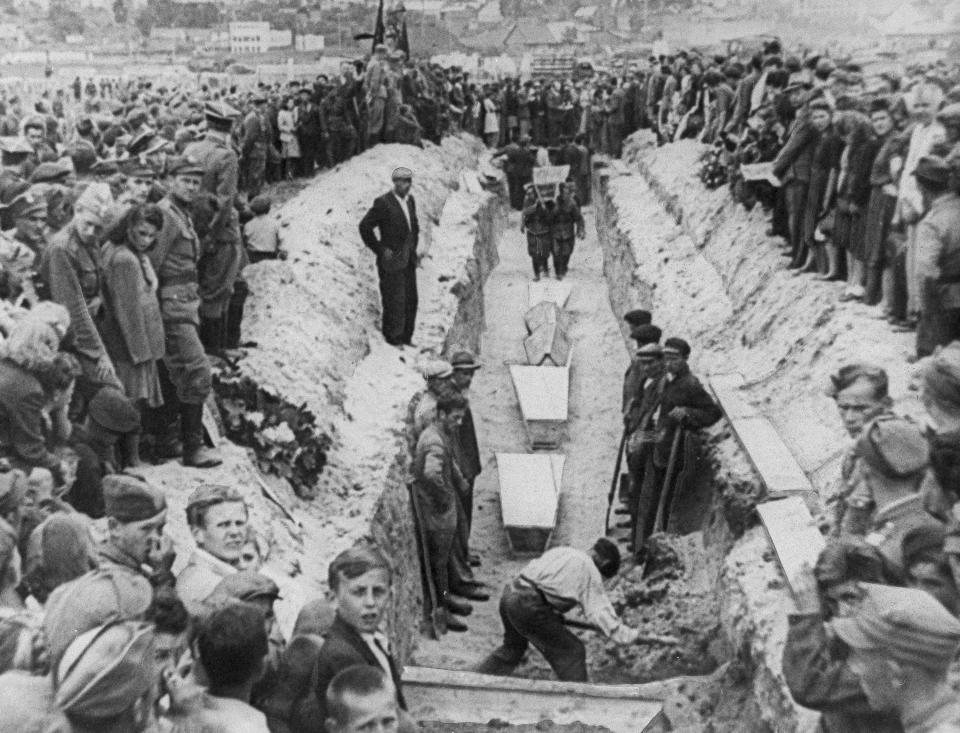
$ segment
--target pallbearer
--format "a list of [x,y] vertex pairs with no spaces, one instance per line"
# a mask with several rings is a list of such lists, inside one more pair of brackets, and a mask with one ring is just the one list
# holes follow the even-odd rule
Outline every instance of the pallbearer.
[[552,213],[551,231],[552,235],[552,251],[556,276],[557,280],[562,280],[567,273],[569,260],[572,254],[575,237],[582,239],[585,237],[585,226],[578,202],[573,194],[573,183],[559,183],[559,194]]
[[539,282],[541,274],[549,275],[549,259],[553,248],[552,225],[552,213],[547,204],[539,195],[534,185],[530,184],[526,188],[526,193],[523,206],[521,231],[526,231],[528,254],[531,258],[534,272],[534,280]]

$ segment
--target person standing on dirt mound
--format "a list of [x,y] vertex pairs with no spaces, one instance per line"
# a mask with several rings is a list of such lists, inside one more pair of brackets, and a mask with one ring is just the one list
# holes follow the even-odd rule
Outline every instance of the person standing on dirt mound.
[[510,674],[521,661],[531,642],[542,653],[560,680],[587,682],[586,648],[579,638],[566,628],[563,615],[579,605],[588,620],[599,631],[618,644],[632,644],[639,638],[639,631],[623,622],[617,615],[603,588],[603,581],[616,576],[620,566],[620,555],[615,543],[601,537],[588,552],[569,547],[554,547],[526,565],[519,575],[505,587],[500,603],[500,613],[504,628],[503,644],[475,667],[476,672],[505,676]]
[[[418,305],[416,274],[419,227],[414,197],[410,192],[412,184],[412,170],[399,166],[392,173],[393,189],[377,198],[359,224],[359,231],[364,244],[376,254],[382,306],[381,330],[387,343],[396,346],[412,345]],[[380,231],[378,237],[374,230]]]

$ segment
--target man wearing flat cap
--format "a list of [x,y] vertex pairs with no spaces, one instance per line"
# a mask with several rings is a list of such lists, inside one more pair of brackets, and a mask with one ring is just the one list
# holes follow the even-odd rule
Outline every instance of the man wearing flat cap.
[[[656,512],[656,506],[653,502],[655,494],[656,473],[653,460],[657,439],[656,416],[666,383],[663,348],[655,342],[639,347],[635,356],[639,384],[628,400],[624,410],[625,452],[629,474],[629,508],[632,528],[652,525]],[[639,540],[644,541],[646,537],[641,531]],[[635,551],[639,552],[641,548],[635,546]]]
[[[212,386],[210,365],[199,336],[200,303],[198,267],[200,252],[200,242],[188,212],[202,184],[205,170],[197,160],[189,156],[168,159],[167,181],[168,193],[158,205],[162,212],[164,222],[155,246],[147,253],[158,279],[158,295],[166,342],[161,381],[164,387],[165,405],[147,410],[149,428],[153,436],[155,459],[166,459],[181,455],[184,465],[199,468],[207,468],[221,464],[219,456],[205,446],[202,421],[203,407]],[[176,424],[178,419],[181,445],[177,445]]]
[[359,224],[359,231],[364,244],[376,254],[382,307],[381,330],[387,343],[400,347],[412,344],[418,305],[416,274],[419,227],[415,201],[411,191],[413,171],[400,166],[392,172],[393,190],[378,197]]
[[876,507],[866,538],[867,543],[878,549],[884,558],[892,577],[903,577],[902,541],[907,533],[918,526],[941,524],[924,509],[920,487],[929,464],[929,445],[919,426],[909,420],[892,416],[881,416],[865,427],[855,446],[857,460],[855,480],[863,481],[871,493]]
[[420,435],[427,426],[436,419],[436,408],[437,400],[441,397],[455,394],[459,392],[453,382],[454,368],[448,361],[436,359],[428,362],[422,366],[421,372],[425,380],[425,388],[414,394],[408,406],[406,424],[406,435],[411,456],[414,455],[416,445]]
[[918,358],[930,355],[938,347],[960,338],[960,196],[950,188],[951,168],[943,158],[931,155],[921,157],[913,174],[922,195],[926,212],[916,228],[916,268],[917,280],[920,285],[920,318],[917,329],[916,350]]
[[906,733],[954,733],[960,729],[960,703],[947,678],[948,671],[960,648],[960,622],[929,594],[917,589],[863,583],[863,598],[852,615],[831,621],[832,632],[850,649],[848,665],[857,675],[872,709],[898,713]]

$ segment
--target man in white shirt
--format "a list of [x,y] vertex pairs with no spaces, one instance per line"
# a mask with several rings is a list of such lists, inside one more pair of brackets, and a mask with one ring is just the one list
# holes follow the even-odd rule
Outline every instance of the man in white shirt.
[[639,634],[638,630],[625,624],[617,615],[603,588],[603,581],[616,576],[620,565],[619,549],[610,541],[601,537],[588,553],[569,547],[552,548],[528,564],[514,581],[505,588],[500,604],[500,613],[504,628],[504,643],[479,664],[475,671],[488,674],[507,675],[520,663],[530,643],[540,650],[561,681],[587,681],[586,652],[583,642],[565,627],[562,615],[577,606],[581,608],[588,621],[608,637],[619,644],[629,644],[635,642]]

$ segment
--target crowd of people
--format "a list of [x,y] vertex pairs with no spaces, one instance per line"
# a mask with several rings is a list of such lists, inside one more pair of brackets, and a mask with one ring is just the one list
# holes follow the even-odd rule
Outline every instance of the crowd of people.
[[835,485],[821,521],[828,540],[814,567],[806,566],[794,585],[795,611],[789,618],[789,631],[783,658],[784,677],[797,703],[821,712],[824,731],[952,731],[960,728],[960,703],[947,675],[960,650],[960,549],[957,487],[960,425],[960,343],[954,341],[923,364],[920,379],[929,428],[893,413],[887,373],[875,364],[854,363],[843,366],[831,378],[830,390],[850,439]]

